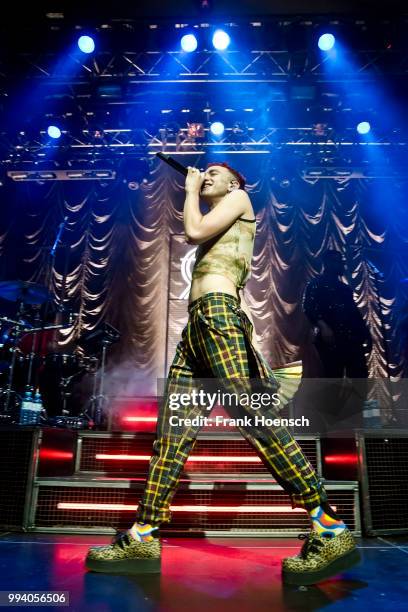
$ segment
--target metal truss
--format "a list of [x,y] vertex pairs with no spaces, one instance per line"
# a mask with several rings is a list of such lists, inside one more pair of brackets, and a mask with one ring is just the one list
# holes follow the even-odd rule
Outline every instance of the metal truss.
[[[353,88],[353,83],[373,81],[384,75],[394,77],[393,81],[403,88],[408,71],[408,46],[401,48],[352,49],[346,52],[343,70],[333,72],[316,49],[289,50],[280,44],[279,48],[237,49],[221,53],[211,50],[201,50],[188,55],[180,51],[103,51],[88,57],[71,54],[63,60],[55,53],[18,53],[11,64],[0,58],[0,88],[3,92],[4,107],[13,107],[12,83],[23,81],[36,95],[36,111],[22,113],[12,125],[4,121],[0,136],[0,162],[5,163],[35,163],[45,159],[80,160],[114,159],[120,156],[148,157],[158,151],[169,151],[176,155],[201,154],[211,151],[239,154],[273,155],[284,150],[295,156],[307,157],[311,163],[355,163],[364,160],[367,151],[374,147],[397,159],[406,149],[408,138],[399,125],[391,127],[374,141],[362,142],[356,136],[352,113],[362,109],[378,114],[383,112],[380,101],[373,100],[371,109]],[[58,120],[64,135],[59,142],[51,141],[41,129],[50,123],[51,118]],[[213,138],[208,128],[216,113],[221,113],[226,129],[222,139]],[[188,122],[203,122],[203,137],[192,138],[187,127]],[[280,104],[293,103],[292,112],[279,123]],[[322,127],[319,131],[312,123],[319,123]],[[346,127],[332,129],[329,124]],[[228,95],[222,95],[228,84]]]
[[3,133],[0,143],[1,161],[4,167],[18,171],[32,170],[48,172],[68,165],[71,171],[86,167],[94,170],[112,168],[124,158],[152,159],[157,151],[165,151],[173,155],[199,156],[207,153],[257,155],[264,156],[270,159],[280,159],[284,156],[305,163],[310,167],[328,164],[333,167],[364,164],[372,166],[374,157],[382,167],[382,172],[387,174],[392,164],[399,166],[406,155],[408,146],[408,138],[400,133],[393,133],[392,137],[367,141],[357,139],[355,130],[345,130],[341,133],[330,130],[320,132],[323,126],[285,128],[267,127],[262,129],[241,125],[227,128],[221,138],[213,137],[208,128],[203,128],[202,137],[191,137],[187,128],[160,127],[156,130],[112,128],[96,132],[85,130],[73,135],[65,133],[60,141],[51,141],[44,132],[35,139],[20,133],[14,139]]
[[[395,15],[384,21],[342,18],[332,23],[347,39],[340,71],[330,64],[330,56],[321,54],[316,47],[316,35],[327,17],[316,16],[306,18],[292,17],[228,22],[234,43],[227,51],[219,52],[209,48],[209,34],[214,24],[198,21],[180,24],[167,20],[151,23],[125,19],[97,21],[94,29],[100,43],[96,52],[89,56],[61,51],[65,41],[76,40],[81,24],[55,19],[38,28],[29,22],[25,37],[16,39],[16,33],[3,27],[6,52],[0,52],[0,165],[9,172],[31,172],[32,180],[37,180],[37,172],[43,172],[40,180],[66,180],[78,171],[85,173],[83,178],[98,179],[100,172],[110,172],[111,179],[124,158],[150,160],[157,151],[166,151],[174,155],[200,156],[209,152],[262,156],[274,163],[283,156],[311,167],[345,168],[356,168],[372,166],[374,158],[388,177],[387,168],[399,166],[407,151],[408,132],[397,113],[389,110],[393,123],[381,133],[383,106],[381,96],[364,94],[392,83],[394,96],[404,101],[408,84],[408,46],[405,40],[407,21]],[[178,50],[180,33],[193,25],[202,41],[198,49],[190,55]],[[363,109],[365,118],[377,126],[374,139],[363,141],[355,132],[357,116]],[[211,135],[208,125],[217,118],[227,127],[221,139]],[[55,121],[62,131],[62,139],[51,141],[44,129]],[[201,135],[191,135],[191,124],[202,124]],[[22,93],[26,94],[21,112]]]
[[293,147],[309,147],[330,150],[354,147],[365,149],[372,147],[395,147],[402,148],[407,146],[408,135],[393,131],[390,138],[374,139],[367,141],[358,140],[354,129],[348,129],[335,133],[326,127],[326,132],[318,133],[317,126],[280,128],[276,127],[251,127],[240,121],[232,127],[227,127],[222,137],[213,136],[208,127],[203,127],[203,137],[192,137],[187,127],[180,127],[175,123],[168,127],[164,124],[155,131],[140,128],[136,129],[111,128],[98,131],[84,130],[78,133],[63,132],[62,142],[50,139],[43,130],[35,139],[22,132],[12,137],[3,132],[1,146],[13,152],[12,157],[29,153],[37,154],[51,150],[62,151],[99,152],[109,151],[110,155],[115,153],[151,151],[168,149],[178,154],[224,148],[231,150],[250,152],[254,150],[269,152],[272,148]]
[[[369,169],[357,165],[337,166],[323,165],[315,166],[299,165],[289,173],[282,174],[279,170],[279,165],[268,159],[267,166],[271,180],[278,186],[285,189],[290,186],[292,176],[299,175],[307,182],[314,183],[324,179],[333,179],[340,185],[345,184],[354,179],[374,179],[408,181],[408,169],[391,169],[377,167]],[[7,170],[6,175],[15,182],[35,182],[43,184],[51,181],[91,181],[104,183],[117,179],[118,173],[110,168],[95,170],[82,161],[75,170],[71,168],[46,170],[38,168],[35,164],[22,170]],[[137,168],[134,172],[135,176],[128,181],[129,189],[138,189],[141,182],[147,181],[148,165],[143,168]]]
[[103,83],[113,79],[120,79],[128,84],[189,82],[206,83],[257,82],[261,83],[276,82],[285,82],[295,75],[326,82],[350,82],[350,80],[370,80],[381,75],[386,75],[400,77],[408,75],[408,49],[386,49],[350,50],[346,52],[344,66],[340,72],[334,74],[326,65],[330,60],[328,56],[323,60],[315,51],[295,52],[279,49],[247,50],[228,50],[222,53],[211,50],[198,51],[188,56],[180,51],[150,51],[115,53],[106,52],[98,53],[84,61],[76,55],[67,56],[67,60],[62,63],[54,53],[32,54],[18,54],[12,68],[4,62],[0,65],[0,77],[5,88],[7,80],[15,76],[16,69],[27,79],[46,81],[53,84],[68,84],[73,85]]

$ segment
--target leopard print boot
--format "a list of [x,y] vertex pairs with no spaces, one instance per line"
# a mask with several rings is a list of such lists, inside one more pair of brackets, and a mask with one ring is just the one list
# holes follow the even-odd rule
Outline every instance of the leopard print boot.
[[335,537],[323,537],[313,531],[307,535],[301,534],[298,538],[306,540],[298,556],[284,559],[282,566],[282,575],[284,583],[295,585],[311,585],[331,577],[352,567],[360,561],[360,554],[356,547],[355,541],[350,531],[346,529]]
[[159,573],[161,568],[161,543],[158,537],[154,537],[151,541],[145,541],[139,542],[135,540],[126,532],[116,534],[111,545],[91,547],[88,552],[85,563],[87,569],[92,571],[99,572],[120,574]]

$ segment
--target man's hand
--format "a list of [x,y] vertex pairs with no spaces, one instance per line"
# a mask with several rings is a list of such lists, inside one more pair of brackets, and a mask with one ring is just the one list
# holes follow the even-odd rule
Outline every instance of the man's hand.
[[205,174],[200,172],[199,169],[188,166],[188,173],[186,177],[185,184],[185,189],[186,193],[199,194],[201,189],[202,184],[204,180]]

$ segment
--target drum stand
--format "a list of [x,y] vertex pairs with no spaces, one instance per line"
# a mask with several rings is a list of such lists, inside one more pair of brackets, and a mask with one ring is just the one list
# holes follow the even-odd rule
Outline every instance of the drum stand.
[[[33,368],[34,360],[36,356],[36,350],[35,352],[36,347],[37,337],[37,331],[34,331],[32,335],[31,348],[29,356],[29,364],[27,377],[26,390],[31,392],[33,389],[31,382],[32,382]],[[40,320],[39,312],[37,314],[34,322],[38,324]]]
[[16,324],[14,330],[14,344],[11,350],[12,355],[10,364],[9,369],[7,385],[5,391],[4,390],[5,398],[4,411],[6,415],[9,411],[10,403],[10,398],[13,393],[17,393],[13,389],[14,374],[17,356],[18,348],[17,343],[17,339],[24,329],[25,327],[23,322],[21,319],[24,313],[24,304],[22,299],[20,303],[17,314],[17,319]]
[[[99,360],[99,367],[95,368],[93,380],[93,388],[92,395],[89,399],[90,412],[96,428],[100,427],[104,424],[105,410],[107,399],[105,393],[105,375],[106,369],[107,351],[109,347],[120,339],[120,332],[108,323],[104,323],[101,327],[91,331],[78,340],[78,345],[90,356],[100,355]],[[110,411],[107,417],[107,426],[110,430],[112,417]]]
[[69,376],[61,377],[61,382],[60,380],[59,386],[61,390],[61,394],[63,402],[62,409],[62,414],[65,415],[70,414],[70,411],[67,406],[67,402],[68,398],[73,394],[69,389],[69,388],[73,380],[79,376],[83,376],[84,371],[83,367],[79,371]]
[[[106,338],[102,342],[102,351],[100,361],[100,368],[95,371],[93,383],[93,392],[90,400],[91,414],[96,427],[100,427],[102,424],[105,411],[106,400],[104,379],[105,377],[106,363],[107,349],[112,342]],[[108,416],[108,431],[110,424],[110,416]]]

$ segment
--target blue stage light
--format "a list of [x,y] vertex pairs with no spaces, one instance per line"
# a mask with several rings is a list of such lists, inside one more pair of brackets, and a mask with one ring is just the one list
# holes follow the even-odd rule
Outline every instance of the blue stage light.
[[323,51],[328,51],[332,49],[334,47],[335,43],[335,38],[333,34],[329,33],[325,33],[319,37],[318,44],[319,48]]
[[222,51],[227,49],[230,43],[230,36],[224,31],[219,29],[215,31],[212,38],[212,42],[215,49],[218,50]]
[[210,126],[210,130],[213,135],[217,136],[221,136],[224,132],[224,125],[222,122],[216,121],[217,122],[213,122]]
[[78,39],[78,46],[81,51],[88,54],[93,52],[95,49],[95,43],[92,37],[84,35]]
[[48,136],[54,139],[57,139],[61,137],[61,131],[59,127],[52,125],[50,125],[47,129]]
[[371,128],[370,123],[366,121],[362,121],[364,122],[360,122],[357,126],[357,129],[358,133],[362,134],[366,134],[370,132]]
[[187,34],[182,37],[180,42],[182,50],[186,52],[192,52],[196,50],[198,45],[197,40],[197,39],[194,34]]

